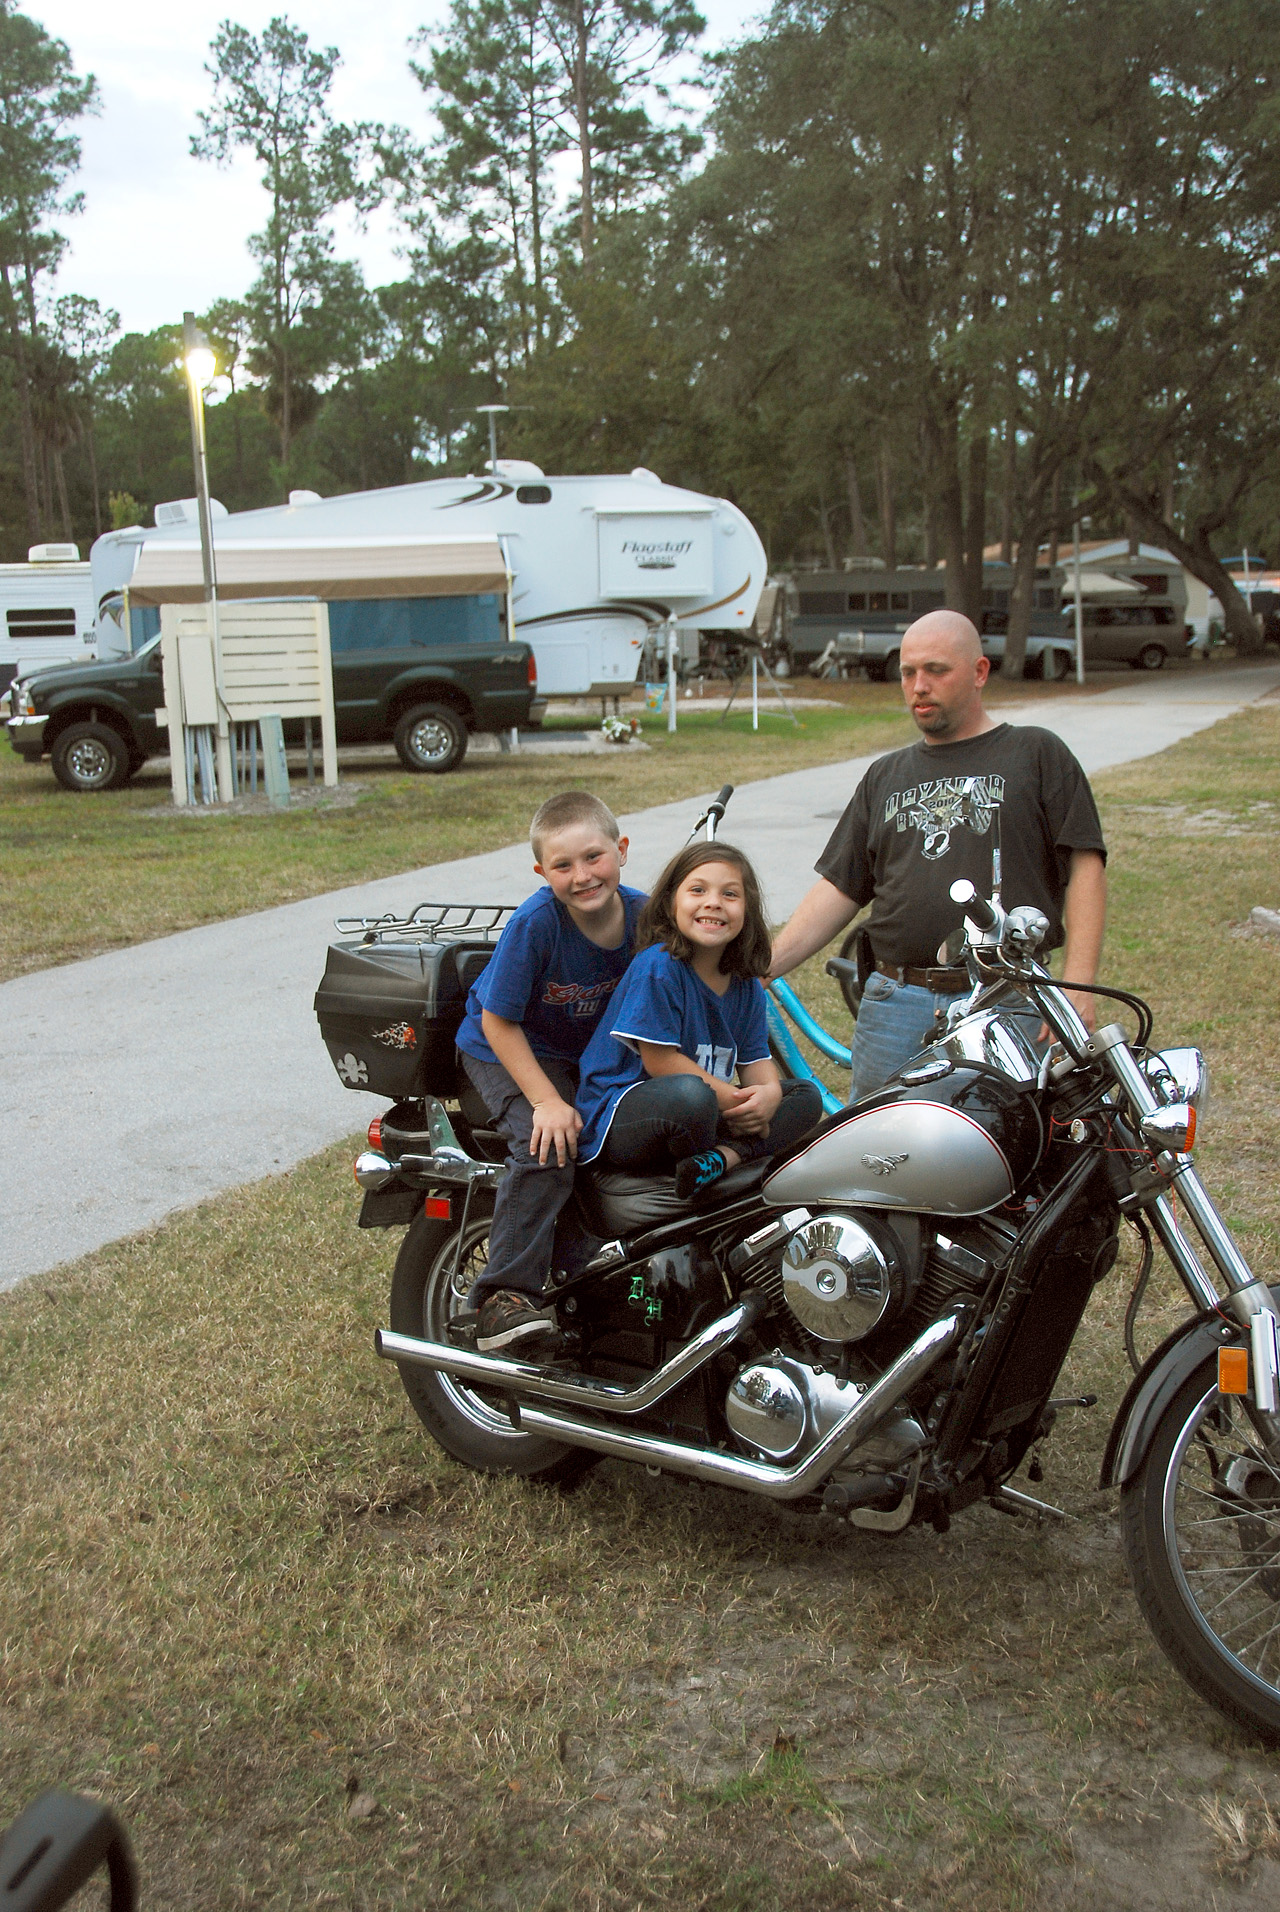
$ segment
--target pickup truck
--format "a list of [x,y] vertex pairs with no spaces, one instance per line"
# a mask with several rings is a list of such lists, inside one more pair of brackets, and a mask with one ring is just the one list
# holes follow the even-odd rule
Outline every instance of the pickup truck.
[[[501,731],[528,723],[537,688],[535,656],[528,643],[507,641],[496,621],[489,641],[470,636],[462,642],[380,643],[339,641],[336,620],[332,648],[337,743],[391,741],[409,771],[440,773],[455,769],[464,757],[471,731]],[[148,757],[169,752],[168,734],[158,725],[156,711],[165,704],[159,637],[126,658],[40,672],[10,686],[6,727],[14,750],[31,764],[48,755],[55,776],[66,789],[81,792],[115,789],[126,783]],[[300,719],[285,726],[286,742],[300,741]]]
[[[840,630],[810,669],[814,676],[828,671],[837,676],[847,667],[862,665],[873,680],[893,680],[898,674],[901,639],[908,626],[906,621],[894,629]],[[1029,678],[1065,679],[1074,663],[1074,645],[1066,639],[1032,635],[1027,638],[1025,675]],[[984,654],[992,661],[993,669],[1000,670],[1007,639],[1003,633],[985,632],[981,639]]]

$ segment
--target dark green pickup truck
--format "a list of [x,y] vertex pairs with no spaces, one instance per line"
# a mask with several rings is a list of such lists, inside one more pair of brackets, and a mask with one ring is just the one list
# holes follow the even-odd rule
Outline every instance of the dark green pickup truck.
[[[537,687],[535,657],[529,644],[506,639],[501,598],[493,596],[332,603],[329,610],[337,743],[391,741],[409,770],[440,773],[456,768],[465,755],[469,732],[505,730],[528,722]],[[159,637],[152,638],[128,659],[44,671],[11,685],[7,727],[12,747],[30,763],[50,756],[55,777],[71,791],[106,790],[124,785],[148,757],[168,752],[168,734],[157,725],[156,712],[164,703]]]

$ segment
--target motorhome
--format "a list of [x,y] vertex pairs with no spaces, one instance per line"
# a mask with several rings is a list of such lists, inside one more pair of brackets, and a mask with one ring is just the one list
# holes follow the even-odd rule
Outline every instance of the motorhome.
[[[749,632],[766,575],[764,548],[749,520],[732,503],[669,485],[642,467],[626,475],[548,477],[532,462],[499,459],[491,473],[322,498],[311,492],[293,492],[287,505],[231,514],[215,509],[212,526],[215,555],[254,550],[396,545],[408,540],[498,537],[508,571],[507,633],[534,646],[541,696],[617,694],[634,682],[647,637],[667,625],[683,632]],[[157,508],[157,526],[113,531],[95,542],[91,555],[102,654],[128,654],[153,637],[160,624],[156,607],[129,604],[129,583],[144,548],[199,545],[194,500]],[[329,604],[333,654],[373,642],[378,592],[371,588],[368,597]],[[423,600],[419,643],[438,642],[440,601]],[[400,598],[400,622],[413,627],[415,599]]]
[[0,563],[0,693],[5,693],[12,679],[41,669],[95,660],[98,642],[96,606],[89,561],[82,561],[74,543],[56,543],[32,546],[26,563]]
[[[814,669],[829,646],[857,651],[871,676],[895,678],[901,637],[913,620],[946,604],[944,569],[919,566],[890,570],[880,567],[843,571],[798,572],[787,581],[786,653],[792,670]],[[1061,643],[1059,575],[1055,573],[1034,584],[1029,657],[1037,672],[1047,669],[1049,676],[1064,674],[1067,654]],[[980,630],[985,649],[995,658],[1001,657],[1008,624],[1013,572],[1007,564],[984,563]]]

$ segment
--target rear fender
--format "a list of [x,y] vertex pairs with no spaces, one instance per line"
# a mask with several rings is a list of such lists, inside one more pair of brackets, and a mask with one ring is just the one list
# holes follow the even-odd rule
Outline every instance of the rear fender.
[[[1102,1488],[1127,1485],[1143,1463],[1156,1429],[1167,1407],[1191,1375],[1223,1346],[1242,1343],[1245,1335],[1236,1323],[1216,1316],[1195,1318],[1183,1324],[1154,1350],[1130,1383],[1112,1426],[1101,1464],[1099,1484]],[[1280,1308],[1280,1284],[1270,1290]]]

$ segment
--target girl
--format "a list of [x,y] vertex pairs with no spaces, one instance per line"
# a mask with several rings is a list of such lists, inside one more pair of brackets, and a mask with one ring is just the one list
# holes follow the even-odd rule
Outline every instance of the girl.
[[821,1116],[821,1100],[813,1083],[782,1082],[769,1054],[764,993],[759,978],[767,973],[772,949],[755,874],[743,853],[723,843],[690,844],[669,863],[640,917],[636,955],[582,1057],[577,1106],[583,1120],[577,1159],[608,1169],[650,1174],[675,1168],[676,1193],[688,1197],[741,1161],[776,1154],[802,1137]]

